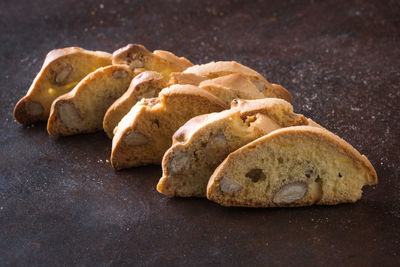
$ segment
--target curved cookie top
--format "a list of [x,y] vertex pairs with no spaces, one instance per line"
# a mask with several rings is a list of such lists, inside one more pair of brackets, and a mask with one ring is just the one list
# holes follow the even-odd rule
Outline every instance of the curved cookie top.
[[308,121],[303,115],[294,113],[292,105],[284,100],[272,98],[263,98],[265,99],[249,100],[234,100],[236,104],[232,105],[230,110],[222,111],[222,112],[206,114],[195,117],[186,122],[182,127],[177,130],[173,137],[173,143],[184,142],[190,139],[193,134],[206,125],[210,124],[218,120],[230,117],[235,113],[240,113],[240,117],[245,121],[247,117],[259,114],[264,114],[276,123],[281,126],[304,125],[308,125]]
[[256,77],[261,80],[268,83],[266,79],[259,73],[254,70],[239,63],[235,61],[220,61],[216,62],[212,61],[212,62],[205,64],[192,66],[185,70],[184,73],[191,73],[199,75],[208,77],[214,73],[224,73],[228,74],[233,73],[241,73],[247,76]]
[[201,128],[216,121],[232,116],[235,112],[236,113],[241,111],[237,109],[232,109],[228,110],[225,110],[221,112],[216,112],[197,116],[189,120],[175,132],[172,138],[173,140],[173,144],[181,142],[185,142],[185,141],[190,139],[191,136]]
[[162,50],[155,50],[154,49],[153,54],[158,56],[170,62],[180,66],[183,70],[194,65],[189,61],[189,60],[184,57],[179,57],[172,53],[168,51]]
[[236,99],[231,102],[231,108],[239,108],[241,111],[242,117],[248,116],[257,113],[267,114],[268,115],[282,126],[287,127],[287,126],[302,125],[309,125],[308,120],[303,115],[294,113],[293,110],[293,106],[288,102],[282,99],[274,98],[265,98],[261,99],[249,100],[240,99]]
[[[149,57],[154,56],[154,55],[142,45],[138,44],[129,44],[113,52],[112,56],[112,60],[113,64],[119,64],[123,62],[125,62],[130,65],[131,64],[136,62],[133,61],[137,59],[142,61],[145,57]],[[141,65],[135,65],[132,67],[144,67]],[[134,59],[132,56],[135,55]]]
[[87,54],[91,54],[91,55],[110,59],[111,61],[112,55],[112,54],[102,51],[92,51],[88,50],[78,47],[68,47],[64,48],[56,49],[50,51],[46,56],[44,63],[42,67],[43,68],[49,64],[50,63],[62,57],[74,54],[78,54],[80,53]]
[[136,76],[135,76],[130,85],[130,88],[134,88],[135,87],[139,84],[148,82],[154,80],[162,80],[163,78],[163,77],[160,73],[153,71],[146,71],[142,72]]
[[375,170],[369,160],[365,156],[360,154],[357,150],[344,140],[336,135],[332,133],[327,130],[317,127],[309,126],[293,126],[279,129],[272,132],[271,133],[259,138],[230,154],[220,166],[221,166],[230,158],[247,150],[262,144],[262,143],[281,138],[285,138],[290,137],[297,138],[300,136],[306,136],[313,139],[317,142],[323,142],[327,143],[333,147],[337,149],[342,151],[369,171],[370,177],[369,184],[377,184],[377,175]]
[[238,93],[239,95],[242,94],[251,99],[264,98],[264,94],[260,92],[252,82],[244,75],[240,73],[231,74],[212,79],[203,81],[199,85],[200,88],[215,87],[221,87]]
[[198,86],[201,82],[207,80],[208,78],[206,77],[197,75],[192,73],[176,72],[172,72],[170,76],[169,85],[178,84],[189,84]]
[[169,97],[177,95],[198,96],[206,98],[210,101],[214,102],[220,105],[226,109],[227,108],[228,108],[226,104],[221,100],[219,98],[196,86],[191,85],[187,84],[183,85],[177,84],[178,85],[173,85],[169,87],[162,90],[159,95],[161,97],[166,96],[164,97]]

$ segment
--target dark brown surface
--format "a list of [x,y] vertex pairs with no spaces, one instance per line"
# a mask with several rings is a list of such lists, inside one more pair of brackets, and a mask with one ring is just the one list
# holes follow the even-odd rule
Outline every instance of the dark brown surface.
[[[0,146],[0,265],[36,266],[73,265],[87,266],[130,265],[266,265],[392,266],[400,264],[400,183],[399,178],[400,142],[400,6],[398,1],[165,1],[94,1],[2,1],[0,5],[0,109],[1,113]],[[49,50],[67,46],[79,46],[89,49],[112,51],[130,42],[142,43],[148,48],[170,50],[197,63],[204,63],[213,60],[236,60],[261,72],[271,81],[280,83],[293,93],[295,111],[310,117],[344,138],[369,157],[378,174],[379,185],[365,188],[362,200],[354,204],[285,209],[262,209],[224,208],[203,199],[169,199],[157,193],[155,187],[161,173],[160,166],[151,166],[131,169],[119,172],[113,170],[107,161],[111,144],[104,133],[53,139],[47,135],[44,124],[21,126],[12,119],[12,110],[17,100],[25,94]]]

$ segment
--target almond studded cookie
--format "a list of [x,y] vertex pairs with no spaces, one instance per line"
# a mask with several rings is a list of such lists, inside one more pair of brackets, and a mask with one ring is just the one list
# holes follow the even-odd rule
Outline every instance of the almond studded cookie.
[[59,97],[53,102],[47,126],[48,133],[53,136],[63,136],[84,133],[88,133],[102,130],[103,120],[105,113],[111,104],[123,94],[127,89],[133,77],[133,73],[129,67],[125,65],[111,65],[99,69],[91,73],[76,86],[73,90],[66,94]]
[[160,73],[164,78],[167,83],[170,78],[170,74],[173,72],[181,72],[193,65],[190,61],[183,57],[178,57],[172,53],[167,51],[159,50],[154,51],[153,53],[147,50],[143,45],[135,44],[130,44],[117,50],[113,53],[112,64],[125,64],[129,65],[136,75],[137,74],[146,70],[155,71]]
[[327,130],[318,127],[304,126],[296,126],[279,129],[253,141],[233,152],[221,163],[210,178],[207,188],[207,198],[225,206],[268,207],[283,207],[306,206],[314,204],[325,205],[330,205],[349,202],[354,202],[361,198],[363,185],[372,185],[377,183],[377,176],[373,167],[366,157],[358,152],[349,144],[342,139]]
[[235,100],[231,109],[216,113],[207,114],[194,117],[177,130],[173,137],[173,144],[164,155],[162,163],[163,175],[156,188],[159,192],[170,197],[176,196],[185,197],[205,197],[208,180],[216,168],[226,157],[230,153],[244,145],[274,130],[284,127],[295,125],[308,125],[308,120],[302,115],[294,113],[292,105],[284,100],[271,98],[255,100]]
[[[279,85],[270,83],[260,74],[254,70],[234,61],[219,61],[217,62],[211,62],[206,64],[200,65],[196,65],[188,68],[182,73],[187,74],[196,75],[190,80],[197,80],[194,77],[204,77],[208,79],[212,79],[234,73],[239,73],[245,75],[264,96],[264,97],[279,98],[283,99],[291,103],[292,98],[290,93],[286,89]],[[175,79],[178,83],[179,79],[184,80],[185,76],[181,77],[178,75]]]
[[113,131],[119,122],[129,111],[135,104],[143,98],[150,98],[157,97],[159,93],[163,88],[167,87],[167,84],[164,79],[162,75],[156,72],[150,71],[144,71],[135,77],[132,81],[127,91],[117,100],[111,105],[104,116],[103,127],[108,137],[112,139],[113,135]]
[[66,48],[53,50],[48,53],[41,69],[34,80],[27,93],[16,105],[14,111],[14,117],[19,123],[27,124],[39,121],[47,120],[49,115],[51,104],[57,97],[66,93],[73,89],[85,76],[100,67],[111,65],[112,55],[108,53],[99,51],[91,51],[76,47],[70,47]]
[[223,110],[228,108],[226,104],[213,95],[195,86],[189,85],[174,85],[162,90],[157,98],[145,98],[138,102],[120,122],[116,128],[112,144],[111,163],[114,168],[120,169],[149,164],[160,164],[165,151],[171,146],[173,133],[189,119],[199,115]]
[[212,94],[218,97],[222,100],[229,106],[233,99],[260,99],[265,98],[264,94],[260,92],[250,80],[244,75],[239,73],[235,73],[204,81],[199,84],[199,88],[206,90]]

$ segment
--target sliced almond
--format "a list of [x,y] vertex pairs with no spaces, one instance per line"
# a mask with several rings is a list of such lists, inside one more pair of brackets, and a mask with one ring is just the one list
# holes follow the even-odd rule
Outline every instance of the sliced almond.
[[128,76],[129,75],[127,71],[123,70],[115,70],[112,74],[113,78],[118,79],[124,78]]
[[68,64],[59,71],[58,72],[55,77],[55,80],[54,80],[56,84],[64,84],[67,80],[67,79],[71,73],[73,69],[73,67],[69,64]]
[[24,108],[26,113],[33,117],[35,116],[39,116],[43,113],[44,109],[40,103],[33,101],[28,101],[24,103]]
[[286,184],[281,187],[275,195],[273,199],[273,202],[277,204],[287,204],[292,203],[301,199],[304,197],[307,191],[308,187],[306,183],[302,182],[291,182],[293,183]]
[[237,192],[243,188],[243,186],[236,182],[226,177],[223,177],[220,182],[220,189],[222,192],[230,194],[233,193]]
[[169,171],[173,174],[179,174],[183,173],[190,168],[190,157],[187,152],[186,152],[182,150],[177,150],[172,156],[170,163],[168,167]]
[[127,145],[132,146],[144,145],[145,144],[149,142],[149,138],[143,134],[139,132],[131,131],[124,137],[124,141]]
[[227,140],[224,134],[222,133],[212,134],[206,146],[205,150],[207,163],[213,165],[218,165],[225,157],[229,152],[229,145]]
[[61,120],[67,126],[71,128],[73,128],[78,126],[81,119],[81,116],[79,110],[72,103],[65,101],[63,101],[58,103],[58,114]]

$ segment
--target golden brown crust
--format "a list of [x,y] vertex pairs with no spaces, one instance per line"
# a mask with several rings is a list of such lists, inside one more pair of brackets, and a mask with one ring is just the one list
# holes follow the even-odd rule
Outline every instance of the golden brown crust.
[[[214,78],[225,75],[235,73],[241,73],[244,75],[252,77],[256,77],[261,80],[266,81],[266,79],[260,74],[254,70],[239,63],[235,61],[219,61],[215,62],[213,61],[208,63],[200,65],[195,65],[185,70],[184,73],[192,73],[197,75],[206,77],[210,78]],[[222,73],[222,75],[218,74]]]
[[[258,100],[236,100],[237,106],[221,112],[201,115],[193,118],[189,120],[174,133],[173,138],[173,145],[168,149],[164,155],[162,163],[163,175],[157,186],[157,190],[161,193],[170,197],[176,196],[185,197],[205,197],[206,187],[208,180],[215,168],[224,158],[228,154],[243,145],[284,126],[298,125],[299,124],[307,125],[308,122],[303,115],[293,113],[293,108],[291,104],[282,99],[270,98],[266,98]],[[184,165],[191,166],[190,169],[185,171],[185,175],[172,171],[167,171],[171,166],[175,166],[184,155],[192,155],[196,155],[195,159],[190,156],[185,157],[192,163]],[[207,160],[211,159],[212,164]]]
[[142,45],[136,44],[128,44],[128,45],[117,50],[113,54],[113,64],[126,64],[130,66],[132,70],[142,69],[147,70],[156,71],[160,73],[168,83],[171,72],[180,72],[184,71],[187,67],[192,65],[188,59],[184,58],[180,58],[176,56],[170,52],[160,50],[156,50],[156,53],[152,53],[148,50]]
[[207,80],[209,78],[205,77],[196,75],[197,74],[178,72],[172,72],[170,76],[170,78],[169,85],[180,84],[188,84],[197,86],[203,81]]
[[162,50],[156,50],[152,53],[180,67],[182,69],[186,69],[189,67],[193,66],[193,65],[189,60],[184,57],[178,57],[174,54],[168,51]]
[[260,92],[252,82],[244,75],[240,73],[234,73],[230,74],[216,78],[204,81],[199,84],[199,87],[215,95],[223,100],[226,104],[230,105],[231,101],[236,98],[251,99],[258,99],[265,98],[264,94]]
[[220,61],[216,62],[211,62],[206,64],[193,66],[185,70],[184,73],[191,73],[199,76],[203,76],[211,79],[235,73],[239,73],[248,77],[258,90],[263,93],[265,97],[275,97],[284,99],[289,102],[290,102],[292,98],[289,92],[284,88],[280,86],[271,84],[259,73],[254,70],[234,61]]
[[[35,78],[26,95],[18,101],[14,109],[14,116],[17,121],[21,123],[26,124],[48,119],[51,104],[55,98],[71,90],[79,81],[96,68],[111,64],[111,54],[100,51],[91,51],[76,47],[69,47],[50,51],[47,55],[40,71]],[[73,66],[72,62],[78,63],[80,57],[84,68],[80,68]],[[63,81],[57,78],[59,73],[63,72],[63,68],[66,68],[63,74]],[[76,69],[80,69],[81,73],[77,73]],[[71,82],[72,77],[75,79]]]
[[104,130],[111,140],[113,136],[113,129],[117,126],[119,121],[123,118],[135,104],[143,98],[149,98],[158,96],[160,91],[168,85],[166,83],[161,74],[153,71],[144,71],[133,79],[127,91],[109,107],[104,117],[103,126]]
[[[161,163],[162,156],[171,144],[171,137],[176,130],[190,118],[202,114],[222,110],[228,108],[223,102],[214,96],[203,90],[191,85],[174,85],[162,90],[157,98],[149,99],[144,99],[136,104],[125,117],[121,120],[116,129],[115,135],[113,139],[113,144],[111,158],[111,162],[114,168],[119,169],[148,164]],[[127,140],[132,134],[134,133],[134,139]]]
[[306,126],[296,126],[279,129],[248,144],[230,154],[218,167],[210,179],[207,188],[207,198],[225,206],[269,207],[280,206],[286,207],[305,206],[313,204],[325,204],[330,205],[345,202],[354,202],[360,198],[357,194],[350,196],[346,199],[341,199],[340,197],[336,197],[325,199],[311,197],[305,202],[301,201],[279,205],[279,204],[271,202],[266,203],[262,201],[255,202],[249,200],[245,201],[237,199],[233,196],[229,198],[223,197],[220,190],[220,185],[224,171],[229,169],[232,164],[240,164],[240,157],[255,148],[274,140],[282,140],[283,143],[285,138],[291,138],[295,139],[301,136],[309,138],[315,142],[327,144],[333,149],[340,151],[350,157],[356,164],[360,168],[366,170],[367,175],[364,178],[364,184],[372,185],[377,183],[377,176],[374,168],[367,158],[361,154],[349,144],[341,138],[326,130],[318,127]]
[[268,93],[269,97],[275,97],[283,99],[289,102],[292,102],[292,97],[289,91],[280,85],[272,83],[272,87]]
[[88,133],[98,131],[102,129],[102,123],[104,114],[109,106],[119,97],[125,92],[133,76],[133,74],[129,67],[125,65],[111,65],[106,67],[100,68],[86,76],[72,91],[55,99],[51,107],[47,128],[49,135],[54,136],[63,136],[84,133]]
[[[256,113],[267,114],[277,121],[277,123],[284,127],[300,125],[309,125],[308,120],[301,114],[297,114],[293,112],[293,106],[288,102],[282,99],[274,98],[265,98],[263,99],[247,100],[241,99],[237,99],[233,100],[231,104],[231,108],[239,108],[243,117],[249,116]],[[280,110],[284,110],[284,114],[280,112]]]

